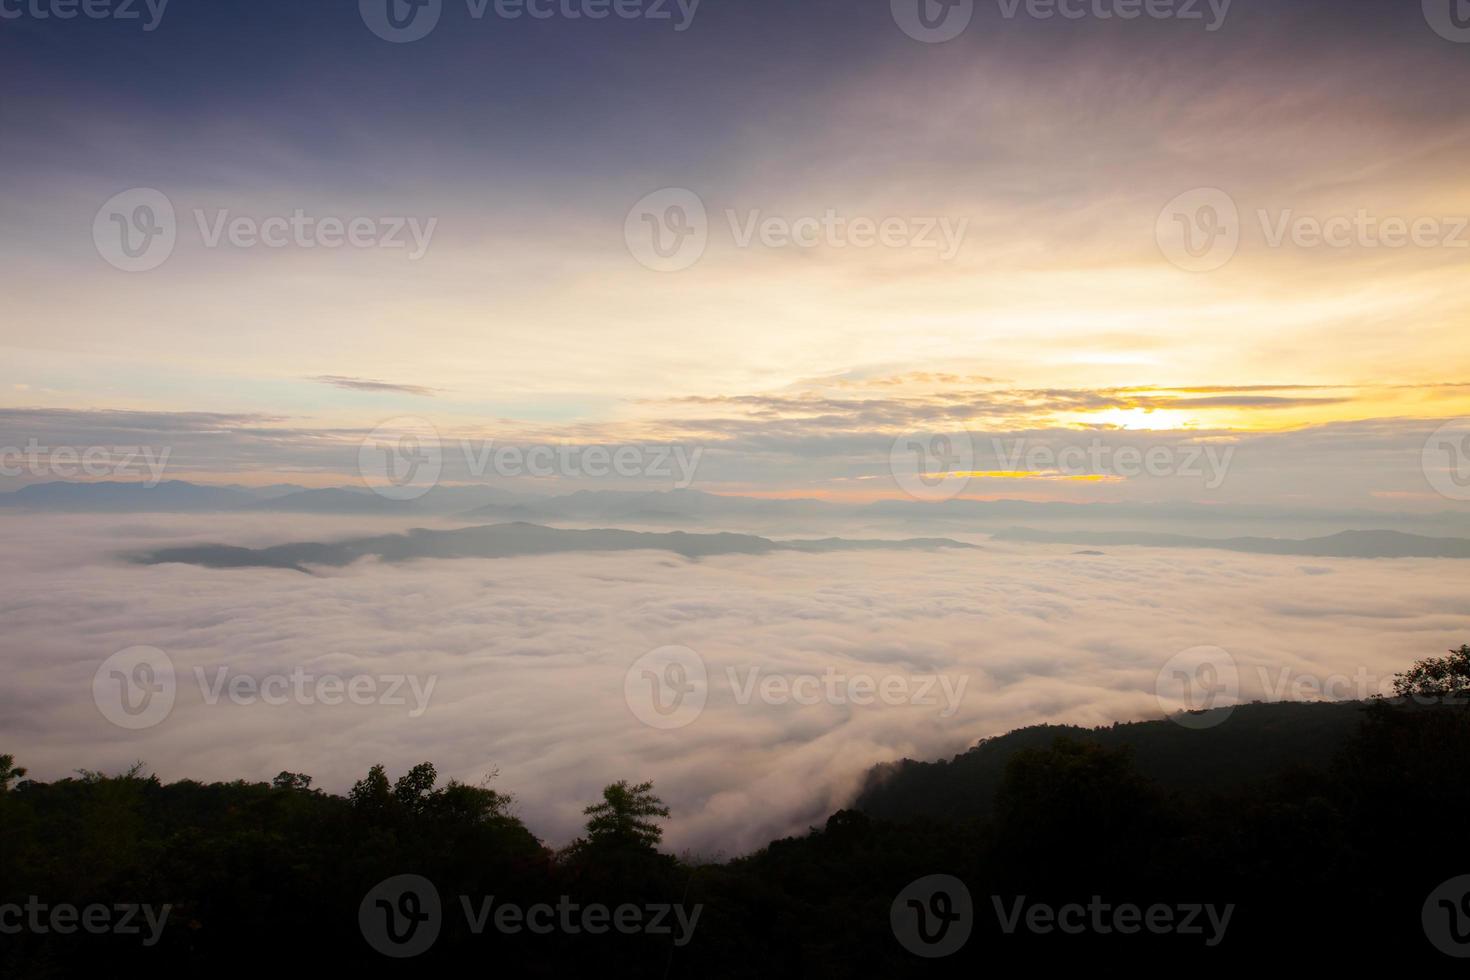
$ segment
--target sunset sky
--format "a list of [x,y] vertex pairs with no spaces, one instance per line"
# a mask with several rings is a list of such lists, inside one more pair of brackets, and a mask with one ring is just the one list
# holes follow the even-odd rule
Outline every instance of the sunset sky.
[[[1470,415],[1470,180],[1470,46],[1436,34],[1418,3],[1236,1],[1216,31],[1197,20],[1035,19],[983,2],[960,37],[930,44],[906,36],[886,3],[704,0],[681,31],[678,6],[670,19],[475,18],[462,0],[445,0],[439,25],[421,41],[388,43],[367,28],[355,2],[172,2],[152,31],[135,22],[0,19],[0,119],[7,179],[0,191],[0,251],[6,266],[0,417],[7,432],[60,444],[178,444],[171,476],[214,482],[331,484],[347,481],[360,435],[393,416],[425,418],[443,435],[513,441],[698,443],[711,452],[703,490],[863,499],[900,494],[884,477],[889,446],[905,433],[968,429],[977,435],[1161,432],[1260,450],[1258,466],[1218,499],[1445,508],[1418,470],[1423,439],[1442,422]],[[219,213],[259,220],[304,215],[433,225],[419,259],[407,248],[208,247]],[[137,187],[161,190],[177,213],[177,246],[150,272],[121,272],[102,257],[92,229],[108,199]],[[645,268],[624,234],[638,201],[665,187],[691,190],[708,212],[704,255],[678,272]],[[827,216],[958,231],[954,247],[739,244],[751,221]],[[1165,207],[1202,189],[1219,189],[1237,209],[1238,250],[1217,269],[1193,272],[1170,259]],[[1098,482],[1005,478],[984,458],[970,494],[1090,500],[1209,494]],[[1279,229],[1348,216],[1390,235],[1392,222],[1424,228],[1423,242],[1319,244]]]

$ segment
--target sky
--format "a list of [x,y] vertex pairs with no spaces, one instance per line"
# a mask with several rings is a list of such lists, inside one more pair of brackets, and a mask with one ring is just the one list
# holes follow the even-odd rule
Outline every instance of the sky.
[[[929,9],[941,27],[923,28],[908,1],[532,3],[538,18],[517,5],[441,0],[403,33],[388,27],[385,1],[179,0],[59,20],[53,0],[2,0],[0,10],[0,136],[7,178],[0,190],[0,256],[9,274],[0,316],[0,409],[9,445],[172,445],[171,476],[207,482],[331,485],[354,479],[358,444],[383,423],[431,428],[441,438],[528,444],[688,444],[708,451],[699,487],[716,492],[861,500],[905,495],[889,459],[897,439],[970,433],[972,455],[945,463],[969,496],[1089,501],[1173,499],[1344,507],[1463,508],[1470,492],[1446,494],[1426,470],[1426,439],[1449,424],[1442,468],[1469,467],[1470,188],[1462,165],[1470,138],[1470,38],[1445,3],[1247,0],[1149,7],[1174,16],[1102,16],[1130,8],[1108,0],[1050,6],[997,0]],[[994,440],[1086,446],[1095,437],[1136,446],[1235,446],[1244,476],[1216,486],[1006,463]],[[51,476],[0,474],[6,488]],[[586,487],[563,473],[547,489]]]
[[[25,514],[5,510],[3,737],[37,779],[145,762],[163,778],[267,779],[286,767],[340,793],[377,761],[396,774],[429,758],[444,776],[475,782],[494,769],[537,834],[563,844],[606,781],[652,778],[674,810],[669,846],[742,852],[845,806],[874,763],[944,756],[1022,724],[1155,718],[1184,706],[1155,689],[1177,657],[1208,648],[1234,658],[1241,700],[1366,697],[1411,662],[1463,643],[1467,593],[1450,559],[1341,559],[988,539],[1026,507],[970,507],[964,498],[1098,504],[1046,510],[1053,527],[1113,519],[1191,534],[1328,534],[1352,527],[1442,534],[1470,527],[1470,99],[1470,8],[1458,0],[424,0],[0,0],[0,492],[63,478],[420,492],[426,482],[528,491],[668,490],[905,506],[813,508],[674,497],[701,531],[749,526],[778,537],[952,535],[977,549],[715,556],[693,562],[660,551],[355,564],[302,571],[132,564],[128,554],[189,543],[251,546],[465,523],[462,509],[378,517],[270,512]],[[434,682],[426,705],[210,702],[219,671],[251,681],[294,674]],[[788,681],[831,671],[909,684],[932,675],[953,684],[954,704],[740,701],[751,672]],[[639,715],[629,684],[670,649],[689,651],[709,676],[703,713],[673,733]],[[169,657],[181,683],[169,715],[142,729],[107,715],[109,666],[140,647]],[[543,472],[486,462],[568,449]],[[639,514],[638,507],[591,506],[572,515]]]

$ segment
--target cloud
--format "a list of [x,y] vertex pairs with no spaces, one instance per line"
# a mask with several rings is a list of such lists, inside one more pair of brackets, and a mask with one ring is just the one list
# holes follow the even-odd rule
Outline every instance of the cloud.
[[368,379],[331,375],[323,375],[307,379],[320,383],[348,390],[371,392],[387,392],[432,397],[438,389],[418,385],[400,384]]
[[[222,537],[259,546],[299,537],[385,529],[384,523],[213,515],[207,518],[49,517],[15,525],[3,572],[7,684],[0,694],[0,745],[45,780],[81,767],[118,770],[141,758],[163,778],[268,779],[283,768],[310,773],[329,790],[343,791],[377,761],[397,773],[427,758],[447,777],[476,780],[495,767],[531,827],[555,845],[573,837],[602,784],[620,778],[652,779],[673,809],[669,846],[743,851],[816,822],[850,800],[868,766],[901,757],[944,757],[983,737],[1039,721],[1095,724],[1160,715],[1155,676],[1171,655],[1200,644],[1224,647],[1237,659],[1245,699],[1361,673],[1376,683],[1415,659],[1462,643],[1470,601],[1443,562],[1315,559],[1310,575],[1296,558],[1175,550],[1079,557],[1071,546],[986,544],[981,552],[724,555],[693,562],[658,553],[542,556],[522,559],[356,565],[310,578],[286,571],[124,566],[103,553],[147,543],[166,546]],[[193,673],[256,676],[295,671],[436,678],[427,710],[413,718],[405,705],[207,704]],[[184,679],[173,712],[158,726],[130,733],[106,723],[92,702],[92,676],[106,656],[139,643],[166,650]],[[840,675],[908,679],[935,675],[965,684],[956,712],[943,716],[942,704],[740,703],[737,694],[749,677],[820,675],[829,669]],[[641,723],[624,699],[625,676],[638,657],[672,643],[698,652],[710,675],[705,711],[683,729],[659,730]]]

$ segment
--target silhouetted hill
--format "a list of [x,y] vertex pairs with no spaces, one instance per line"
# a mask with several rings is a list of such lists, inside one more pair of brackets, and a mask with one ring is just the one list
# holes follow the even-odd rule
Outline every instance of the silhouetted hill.
[[300,542],[255,549],[215,544],[169,548],[143,554],[136,559],[145,564],[176,562],[216,568],[267,567],[304,571],[310,565],[343,566],[370,555],[389,561],[402,561],[420,558],[501,558],[552,553],[660,550],[691,558],[730,554],[762,554],[779,551],[814,553],[851,550],[897,550],[976,547],[949,539],[853,540],[835,538],[778,541],[752,535],[727,533],[639,532],[615,529],[571,530],[518,522],[447,530],[413,529],[406,533],[350,539],[332,543]]
[[951,759],[928,762],[910,760],[874,767],[853,807],[878,818],[903,820],[927,817],[960,818],[989,816],[1008,763],[1022,750],[1048,747],[1059,737],[1085,739],[1109,749],[1129,749],[1138,772],[1167,790],[1191,793],[1236,791],[1262,779],[1297,767],[1323,769],[1357,728],[1367,705],[1363,702],[1256,703],[1199,713],[1196,720],[1208,721],[1229,711],[1228,720],[1208,727],[1187,727],[1166,719],[1092,728],[1051,725],[1032,726],[985,740]]
[[[1313,971],[1387,963],[1400,972],[1451,964],[1434,943],[1467,945],[1456,903],[1425,901],[1466,872],[1458,842],[1470,810],[1470,710],[1462,705],[1374,704],[1246,705],[1214,729],[1190,730],[1166,720],[1088,730],[1042,725],[993,739],[946,763],[899,765],[853,809],[836,812],[820,827],[727,862],[680,859],[616,836],[552,851],[512,814],[510,798],[483,785],[437,784],[427,763],[393,782],[376,766],[343,797],[310,789],[308,776],[283,771],[273,783],[164,783],[142,772],[17,783],[9,756],[0,756],[0,905],[13,920],[32,906],[150,910],[141,933],[32,929],[0,937],[0,971],[5,977],[259,975],[263,961],[252,948],[302,974],[400,975],[407,954],[413,974],[484,972],[517,977],[974,977],[1006,966],[1090,976],[1109,963],[1141,972],[1214,976],[1228,970]],[[563,908],[631,909],[682,927],[593,931],[561,918]],[[959,923],[959,943],[938,961],[933,918],[910,934],[916,911]],[[549,929],[538,934],[520,926],[531,907],[545,908]],[[483,918],[490,902],[512,907],[512,920]],[[412,921],[429,923],[423,945],[410,950],[415,932]]]

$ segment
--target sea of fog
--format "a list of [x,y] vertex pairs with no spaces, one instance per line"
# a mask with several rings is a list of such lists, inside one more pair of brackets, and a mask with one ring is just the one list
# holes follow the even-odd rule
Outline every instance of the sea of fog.
[[[885,761],[951,755],[983,737],[1039,722],[1101,724],[1163,715],[1156,678],[1174,655],[1199,646],[1223,647],[1238,663],[1241,700],[1373,694],[1410,661],[1462,644],[1470,601],[1456,561],[1309,559],[1202,551],[991,543],[985,535],[959,535],[980,550],[744,555],[688,560],[659,551],[359,564],[309,575],[287,570],[133,565],[125,555],[168,545],[209,541],[252,546],[402,529],[390,521],[270,515],[4,516],[0,643],[0,747],[44,780],[82,769],[120,771],[140,760],[162,778],[267,780],[283,769],[312,774],[316,785],[340,793],[379,761],[394,775],[428,759],[442,774],[515,794],[515,813],[552,846],[577,834],[583,807],[614,779],[651,779],[673,810],[665,843],[675,850],[736,854],[818,822],[851,800],[869,766]],[[141,728],[115,724],[97,704],[98,672],[113,654],[142,645],[164,652],[176,672],[172,709]],[[682,684],[692,662],[705,672],[702,709],[638,701],[647,671]],[[321,679],[359,684],[356,697],[333,696]]]

